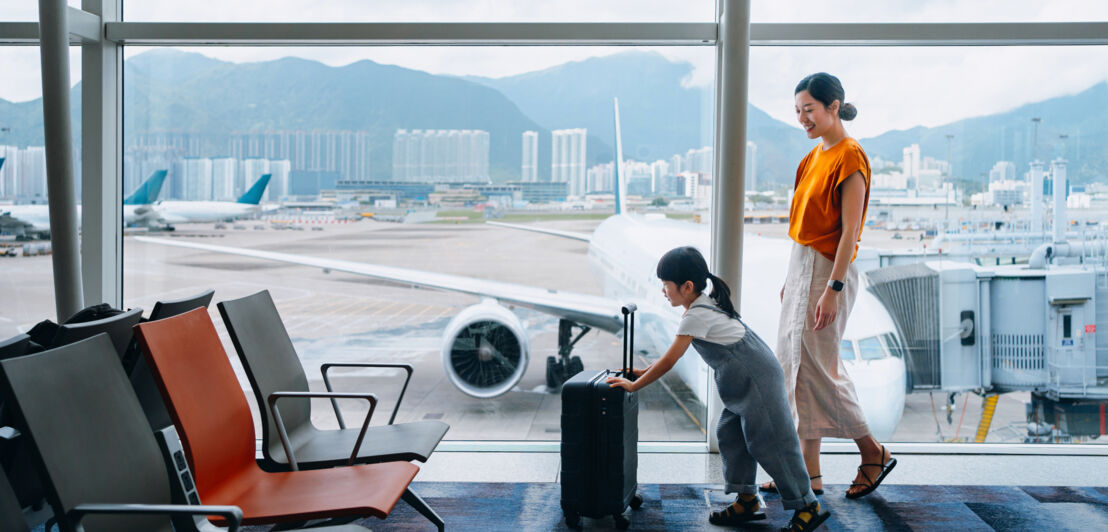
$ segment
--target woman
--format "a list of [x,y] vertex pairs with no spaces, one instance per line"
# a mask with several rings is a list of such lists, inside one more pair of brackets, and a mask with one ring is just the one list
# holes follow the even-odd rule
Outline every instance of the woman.
[[[842,122],[857,116],[856,106],[845,102],[845,94],[839,79],[826,73],[817,73],[803,79],[795,89],[796,113],[809,138],[823,140],[799,163],[790,213],[789,235],[794,241],[786,281],[781,291],[782,306],[776,355],[784,370],[790,403],[814,492],[821,493],[820,448],[822,437],[855,439],[861,455],[861,466],[846,496],[853,499],[873,492],[897,462],[870,433],[852,383],[839,356],[840,341],[859,286],[858,274],[853,264],[868,202],[870,171],[868,159],[856,140],[848,136]],[[763,491],[775,491],[774,484],[762,484]]]

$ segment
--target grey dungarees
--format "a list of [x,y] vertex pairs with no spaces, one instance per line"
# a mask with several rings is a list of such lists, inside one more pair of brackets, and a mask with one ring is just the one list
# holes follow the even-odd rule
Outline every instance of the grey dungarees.
[[[733,344],[723,345],[695,338],[691,343],[707,365],[714,370],[717,387],[724,407],[717,428],[726,493],[757,494],[756,478],[757,464],[761,465],[774,480],[781,495],[784,509],[799,509],[815,501],[786,394],[783,371],[773,352],[755,333],[740,320],[746,330],[743,338]],[[707,305],[694,305],[690,308],[702,307],[726,314],[720,308]]]

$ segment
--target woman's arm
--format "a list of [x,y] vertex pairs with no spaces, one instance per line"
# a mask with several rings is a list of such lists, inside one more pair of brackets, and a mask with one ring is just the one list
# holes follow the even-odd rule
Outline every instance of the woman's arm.
[[[861,226],[865,200],[866,184],[861,172],[855,172],[846,178],[841,185],[841,217],[842,233],[837,247],[830,279],[839,281],[843,281],[848,267],[853,257]],[[826,286],[816,306],[816,322],[813,329],[819,330],[833,322],[838,313],[838,293]]]
[[636,391],[653,382],[669,371],[686,351],[694,337],[686,335],[678,335],[670,347],[663,356],[651,364],[637,380],[633,381],[620,377],[609,377],[606,382],[613,387],[621,387],[630,392]]

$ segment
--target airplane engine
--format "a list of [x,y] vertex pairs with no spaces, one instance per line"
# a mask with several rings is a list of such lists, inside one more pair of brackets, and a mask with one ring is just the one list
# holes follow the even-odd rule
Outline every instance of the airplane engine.
[[528,339],[519,318],[506,308],[491,300],[467,308],[454,317],[446,328],[442,350],[442,361],[447,376],[458,389],[470,396],[481,398],[491,398],[501,395],[510,390],[520,381],[527,368],[529,351]]

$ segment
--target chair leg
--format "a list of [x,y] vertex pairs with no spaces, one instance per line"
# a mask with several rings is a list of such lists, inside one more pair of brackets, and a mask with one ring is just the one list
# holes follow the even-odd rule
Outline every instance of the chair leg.
[[444,531],[445,524],[435,511],[428,506],[425,501],[412,491],[410,487],[402,494],[402,499],[409,505],[434,524],[440,532]]

